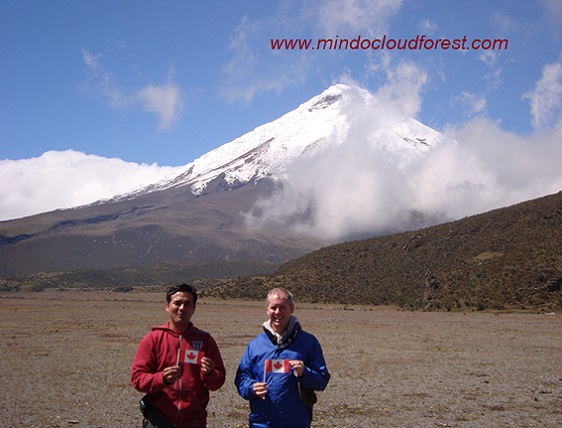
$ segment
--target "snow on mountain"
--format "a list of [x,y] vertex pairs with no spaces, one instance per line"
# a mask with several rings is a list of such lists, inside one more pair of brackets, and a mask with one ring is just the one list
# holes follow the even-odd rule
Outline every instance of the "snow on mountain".
[[[399,168],[403,168],[419,155],[425,153],[439,142],[441,134],[413,119],[405,119],[399,115],[383,108],[377,109],[377,98],[367,91],[356,87],[339,84],[332,87],[276,120],[258,127],[252,131],[207,153],[184,167],[179,175],[155,184],[135,193],[145,193],[177,186],[189,186],[194,195],[203,193],[209,182],[222,174],[228,185],[241,184],[267,176],[277,179],[283,178],[288,164],[299,157],[317,154],[330,147],[352,142],[355,123],[361,123],[360,132],[369,134],[366,139],[374,149],[386,152],[388,158],[394,160]],[[357,140],[365,141],[365,135]]]

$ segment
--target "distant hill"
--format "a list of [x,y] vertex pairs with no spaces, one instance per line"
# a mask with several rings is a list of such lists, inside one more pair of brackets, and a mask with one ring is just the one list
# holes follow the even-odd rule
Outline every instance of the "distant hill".
[[326,303],[384,305],[398,305],[404,308],[436,310],[531,309],[560,310],[562,303],[562,192],[556,194],[426,229],[336,245],[318,250],[285,264],[270,275],[251,277],[221,284],[206,291],[208,295],[226,298],[265,299],[267,291],[276,286],[284,286],[291,290],[299,301]]

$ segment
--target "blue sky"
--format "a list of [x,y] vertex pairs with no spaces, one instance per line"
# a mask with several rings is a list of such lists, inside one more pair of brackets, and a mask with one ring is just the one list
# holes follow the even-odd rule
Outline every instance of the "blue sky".
[[[439,131],[462,128],[475,121],[484,119],[511,136],[531,139],[559,128],[562,111],[562,2],[558,0],[499,0],[495,1],[415,0],[153,1],[3,0],[0,11],[0,178],[14,180],[33,166],[40,168],[45,164],[30,163],[49,151],[71,151],[155,169],[155,177],[174,167],[186,164],[212,149],[277,118],[336,83],[354,83],[374,93],[385,94],[403,106],[404,113]],[[402,39],[424,35],[430,39],[500,39],[508,41],[508,49],[468,50],[271,50],[271,38],[353,38],[372,39],[384,37]],[[24,201],[25,188],[17,188],[9,194],[0,194],[0,219],[31,211],[7,211],[7,201]]]

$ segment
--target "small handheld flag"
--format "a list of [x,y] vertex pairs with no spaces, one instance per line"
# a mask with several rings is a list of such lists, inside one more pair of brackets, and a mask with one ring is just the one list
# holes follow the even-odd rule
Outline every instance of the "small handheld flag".
[[284,359],[267,359],[265,363],[265,373],[290,373],[291,369],[290,360]]
[[204,351],[198,351],[190,349],[179,350],[180,354],[178,360],[179,362],[192,364],[201,365],[202,363],[202,359],[204,356]]

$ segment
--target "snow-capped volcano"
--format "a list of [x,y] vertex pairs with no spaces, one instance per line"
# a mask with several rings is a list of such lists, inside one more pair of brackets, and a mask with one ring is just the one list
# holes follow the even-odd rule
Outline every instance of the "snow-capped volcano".
[[354,133],[361,133],[361,144],[367,143],[371,150],[385,152],[386,157],[396,163],[398,169],[403,168],[416,157],[426,152],[438,143],[441,134],[411,118],[406,119],[395,113],[378,108],[377,99],[368,91],[355,87],[339,84],[332,87],[276,120],[258,127],[252,131],[207,153],[184,167],[180,174],[153,185],[141,192],[160,190],[177,186],[190,186],[191,192],[197,195],[204,192],[209,182],[224,174],[224,179],[228,186],[236,186],[268,176],[274,179],[282,179],[289,164],[294,160],[303,157],[317,155],[328,149],[344,144],[354,145]]
[[226,276],[245,274],[244,265],[254,269],[271,268],[271,263],[281,263],[328,244],[356,237],[366,237],[419,226],[432,221],[431,206],[423,212],[416,204],[416,195],[422,193],[424,165],[416,159],[427,159],[442,135],[417,121],[390,110],[387,103],[359,87],[335,85],[276,120],[261,126],[177,169],[168,178],[133,192],[72,209],[53,211],[5,224],[0,239],[0,274],[7,276],[45,271],[68,271],[74,269],[104,269],[119,266],[150,266],[160,263],[177,263],[181,265],[225,263],[237,267]]

